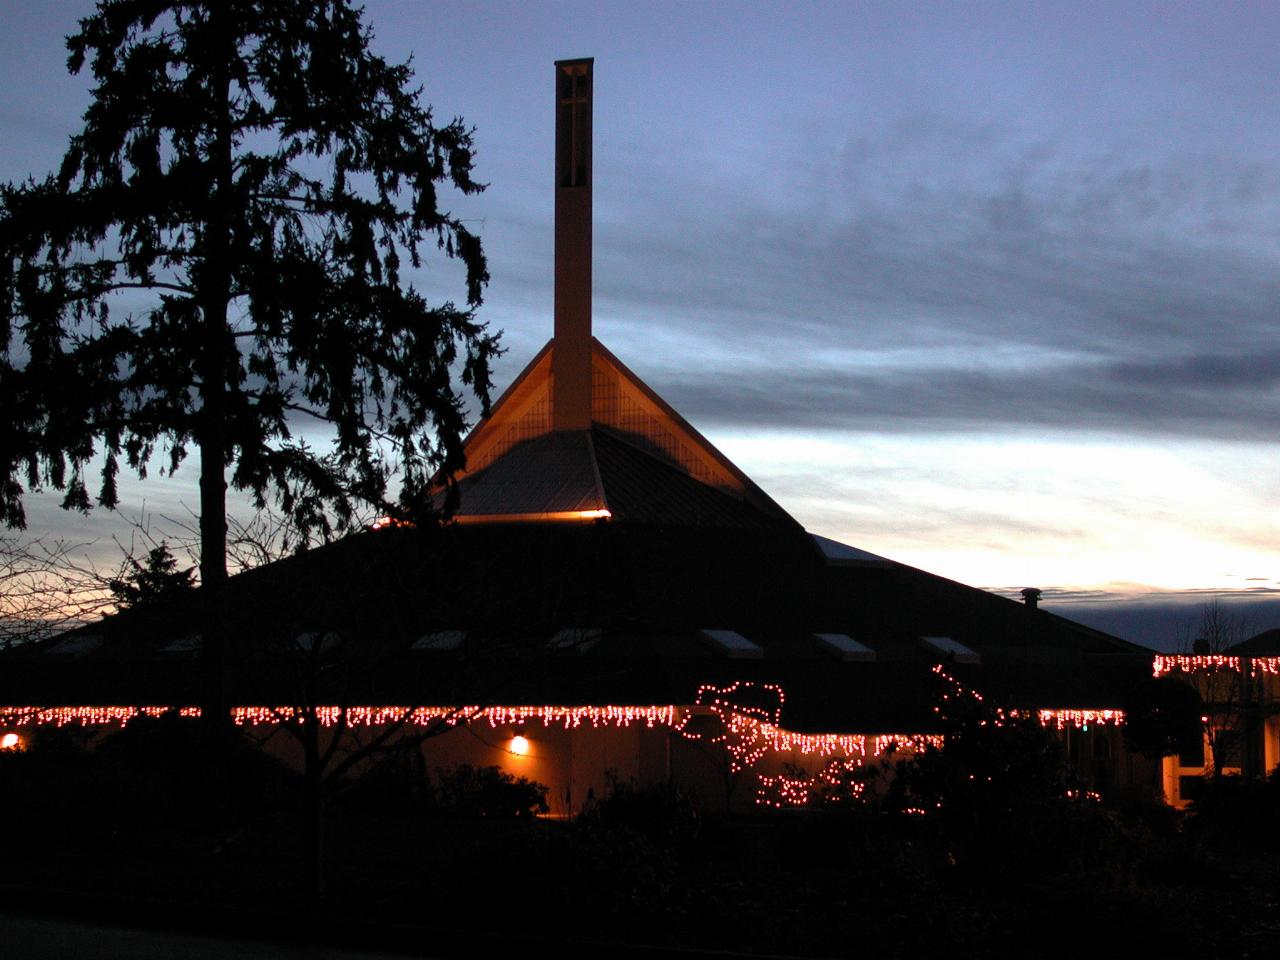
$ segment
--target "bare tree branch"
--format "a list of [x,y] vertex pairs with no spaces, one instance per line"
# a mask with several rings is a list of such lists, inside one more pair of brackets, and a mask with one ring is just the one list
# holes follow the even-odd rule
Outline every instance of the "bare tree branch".
[[6,536],[0,538],[0,648],[8,649],[15,645],[44,639],[97,618],[114,606],[105,578],[82,554],[88,544],[59,540]]

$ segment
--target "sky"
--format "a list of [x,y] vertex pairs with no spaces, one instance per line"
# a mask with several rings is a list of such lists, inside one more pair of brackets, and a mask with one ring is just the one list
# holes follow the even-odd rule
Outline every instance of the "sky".
[[[594,333],[810,530],[945,576],[1014,595],[1025,585],[1045,589],[1045,607],[1142,642],[1168,646],[1204,601],[1221,596],[1259,629],[1280,625],[1280,55],[1280,3],[878,4],[366,2],[378,53],[413,65],[437,116],[474,125],[484,195],[444,199],[483,239],[493,275],[480,315],[505,335],[495,382],[504,387],[552,333],[552,61],[594,56]],[[62,41],[89,3],[0,1],[0,181],[54,170],[87,102],[87,80],[66,75]],[[194,471],[124,488],[128,515],[182,515],[196,500]],[[34,497],[31,532],[109,543],[124,521],[101,512],[83,522]],[[459,272],[436,260],[414,279],[433,298],[463,298]]]

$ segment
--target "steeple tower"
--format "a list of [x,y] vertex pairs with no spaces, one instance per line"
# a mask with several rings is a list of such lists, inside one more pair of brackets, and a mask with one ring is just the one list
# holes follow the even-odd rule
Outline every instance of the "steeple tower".
[[593,58],[556,61],[554,308],[554,333],[465,440],[466,470],[456,475],[460,504],[454,518],[461,523],[498,522],[624,521],[758,527],[797,524],[726,457],[592,335],[592,150]]
[[553,429],[558,431],[589,429],[592,419],[592,110],[593,58],[559,61],[555,63],[556,87],[555,232],[554,267],[554,326],[552,411]]

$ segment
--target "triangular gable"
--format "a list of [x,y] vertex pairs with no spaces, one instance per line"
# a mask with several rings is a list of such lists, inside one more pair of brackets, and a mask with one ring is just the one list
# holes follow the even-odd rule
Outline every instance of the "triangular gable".
[[552,432],[552,404],[551,389],[553,340],[549,340],[492,406],[490,414],[477,425],[464,442],[467,468],[456,475],[458,480],[484,469],[517,444]]
[[789,518],[785,511],[673,408],[597,340],[593,340],[592,371],[593,377],[592,392],[593,420],[611,428],[648,452],[669,462],[691,477],[746,501],[769,514]]
[[[667,462],[694,479],[747,502],[773,516],[790,518],[778,505],[699,432],[596,339],[592,340],[592,420],[617,432],[639,448]],[[495,403],[489,416],[477,426],[464,443],[468,466],[456,477],[460,481],[487,468],[517,445],[553,433],[553,339],[546,344]]]

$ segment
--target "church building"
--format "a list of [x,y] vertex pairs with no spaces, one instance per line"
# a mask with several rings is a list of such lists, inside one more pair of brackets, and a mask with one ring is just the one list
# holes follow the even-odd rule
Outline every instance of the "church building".
[[[1157,765],[1126,753],[1120,729],[1126,697],[1151,671],[1151,651],[1038,609],[1035,590],[1017,603],[809,532],[592,335],[592,60],[556,63],[554,333],[466,440],[466,468],[437,500],[454,508],[452,522],[431,527],[388,524],[232,578],[226,682],[235,721],[268,741],[273,727],[301,713],[316,717],[332,736],[366,740],[385,730],[438,733],[420,742],[426,766],[490,765],[547,784],[553,814],[573,815],[614,780],[678,782],[713,807],[802,805],[857,768],[936,741],[938,679],[976,689],[1012,710],[1032,712],[1062,735],[1076,767],[1098,790],[1158,791]],[[201,630],[191,608],[135,609],[13,654],[0,679],[0,707],[0,730],[22,738],[41,723],[121,723],[137,713],[200,703]]]

